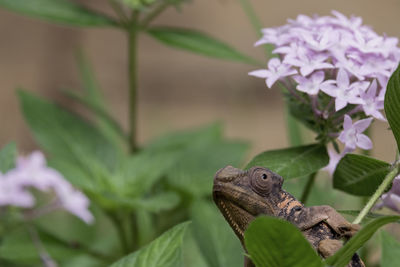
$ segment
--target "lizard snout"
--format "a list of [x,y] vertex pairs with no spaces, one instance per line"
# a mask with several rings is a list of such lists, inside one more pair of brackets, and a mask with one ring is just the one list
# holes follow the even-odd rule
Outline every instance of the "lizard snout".
[[235,168],[232,166],[229,165],[225,167],[217,171],[217,172],[214,178],[214,182],[220,181],[221,182],[226,182],[231,181],[237,177],[244,173],[244,171],[240,169],[236,168]]

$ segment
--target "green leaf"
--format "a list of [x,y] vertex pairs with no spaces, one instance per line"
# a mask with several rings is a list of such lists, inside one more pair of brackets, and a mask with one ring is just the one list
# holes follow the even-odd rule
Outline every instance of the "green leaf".
[[107,109],[107,106],[102,94],[101,89],[96,79],[93,69],[85,55],[80,51],[77,56],[77,60],[79,71],[81,77],[83,93],[70,90],[62,89],[61,90],[65,95],[79,103],[93,113],[97,127],[102,131],[102,133],[116,145],[122,148],[126,147],[127,143],[127,139],[123,130],[119,124],[109,113]]
[[39,18],[48,21],[76,26],[116,26],[116,22],[108,17],[85,8],[71,1],[61,0],[0,0],[0,6],[15,12],[30,16]]
[[232,165],[236,166],[241,163],[245,153],[248,148],[247,144],[239,142],[217,141],[210,141],[191,146],[184,152],[180,159],[168,172],[168,181],[175,186],[192,195],[198,197],[210,195],[212,191],[212,178],[217,170],[227,165]]
[[373,194],[386,176],[390,171],[391,165],[387,163],[367,156],[354,154],[346,154],[341,160],[337,166],[333,176],[333,184],[334,188],[339,189],[347,193],[359,196],[369,196]]
[[169,46],[214,58],[229,60],[251,64],[260,65],[256,60],[249,57],[236,50],[228,45],[201,32],[189,29],[168,27],[153,27],[146,30],[150,35],[165,44]]
[[179,195],[173,192],[166,192],[162,193],[156,194],[150,197],[142,198],[128,198],[118,197],[110,198],[117,202],[121,205],[139,210],[142,210],[156,213],[162,211],[170,210],[178,205],[180,200]]
[[51,154],[52,156],[61,158],[70,162],[74,162],[77,166],[84,165],[84,161],[102,164],[112,170],[119,161],[120,152],[89,122],[59,106],[48,101],[39,98],[25,91],[19,91],[19,97],[25,119],[33,132],[35,138],[42,148]]
[[180,149],[184,149],[192,145],[196,146],[205,143],[213,142],[214,141],[218,141],[222,139],[222,128],[221,124],[217,123],[212,123],[214,124],[204,126],[199,128],[175,132],[166,134],[151,141],[144,149],[147,151],[152,151],[156,153],[167,150]]
[[127,5],[134,9],[140,9],[145,8],[150,5],[154,4],[157,0],[122,0],[122,2],[123,2]]
[[327,265],[338,267],[343,267],[347,265],[356,251],[364,245],[372,236],[379,228],[389,223],[395,222],[399,220],[400,216],[385,216],[377,219],[373,221],[362,227],[360,231],[355,235],[336,253],[332,256],[325,260]]
[[[379,218],[384,216],[386,215],[370,212],[368,212],[364,218],[362,222],[362,224],[364,224],[368,223],[373,220],[377,218]],[[359,215],[360,211],[361,210],[338,210],[338,212],[344,215],[348,215],[353,217],[357,217]]]
[[381,231],[381,245],[382,249],[381,262],[381,267],[396,267],[398,266],[400,251],[400,242],[393,237],[392,235],[385,231]]
[[187,228],[189,223],[185,222],[178,225],[169,230],[145,247],[136,252],[132,253],[125,257],[114,263],[111,267],[129,267],[133,266],[138,267],[176,267],[181,266],[182,262],[181,255],[181,247],[184,234]]
[[15,168],[15,162],[17,155],[16,144],[13,142],[11,142],[3,147],[0,151],[0,173],[5,173],[9,170],[13,168]]
[[387,90],[385,95],[384,106],[385,113],[390,126],[397,143],[398,149],[400,151],[400,65],[391,76],[387,85]]
[[239,267],[243,266],[244,253],[239,241],[239,240],[229,226],[229,225],[218,211],[215,205],[202,201],[198,201],[193,206],[191,212],[191,217],[193,221],[192,231],[202,254],[210,267],[219,267],[224,266],[235,267]]
[[251,259],[257,267],[301,267],[305,266],[312,267],[316,267],[323,266],[322,261],[300,231],[300,230],[290,223],[277,218],[264,216],[257,218],[250,224],[245,233],[245,244]]
[[258,166],[265,167],[279,174],[286,179],[296,178],[305,176],[315,172],[327,165],[329,161],[329,158],[325,146],[317,144],[309,145],[277,150],[271,150],[262,153],[253,158],[246,168],[247,169],[254,166]]
[[169,150],[157,152],[145,150],[128,158],[123,164],[121,177],[112,180],[118,190],[118,192],[121,196],[134,197],[140,196],[146,193],[162,176],[167,174],[167,172],[177,161],[181,155],[181,150]]

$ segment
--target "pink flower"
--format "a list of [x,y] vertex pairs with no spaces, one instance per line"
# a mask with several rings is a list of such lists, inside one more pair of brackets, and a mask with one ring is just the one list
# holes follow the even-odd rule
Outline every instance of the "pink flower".
[[296,70],[292,69],[290,65],[282,63],[281,62],[278,58],[274,58],[269,61],[268,66],[268,70],[263,69],[250,72],[249,75],[257,77],[266,79],[266,83],[269,88],[271,88],[274,83],[281,78],[291,75],[295,74],[298,72]]
[[8,173],[4,175],[0,174],[0,206],[8,206],[8,205],[21,207],[25,208],[29,208],[33,206],[35,202],[34,198],[31,193],[26,191],[22,186],[18,185],[18,176]]
[[346,115],[344,117],[343,130],[340,134],[338,139],[345,144],[345,151],[349,152],[355,150],[357,146],[363,149],[368,150],[372,148],[372,142],[369,137],[361,133],[368,128],[372,121],[372,118],[368,118],[366,119],[360,120],[353,124],[350,116]]
[[89,201],[85,195],[79,191],[73,188],[71,184],[65,180],[63,176],[59,172],[54,169],[47,167],[45,157],[41,152],[37,151],[26,157],[20,157],[17,159],[16,168],[9,171],[5,174],[0,176],[0,206],[10,205],[25,208],[31,208],[35,205],[35,200],[32,195],[27,189],[34,188],[40,191],[45,192],[54,191],[60,206],[81,219],[87,223],[91,223],[94,219],[88,208],[89,206]]
[[368,82],[354,82],[350,84],[350,80],[347,72],[343,69],[339,69],[336,81],[334,80],[325,81],[321,86],[321,90],[327,94],[335,98],[335,110],[337,111],[345,107],[348,103],[353,104],[362,104],[362,100],[359,96],[360,91],[362,91],[368,86]]
[[378,208],[386,207],[395,211],[400,212],[400,175],[394,178],[391,189],[386,193],[381,196],[381,198],[382,202],[376,205],[375,207]]
[[[300,15],[295,19],[289,19],[286,25],[262,30],[263,37],[256,44],[270,43],[275,46],[273,52],[277,57],[271,58],[268,63],[268,70],[257,70],[248,74],[265,79],[268,87],[280,79],[286,88],[285,94],[290,104],[291,112],[297,112],[296,117],[317,133],[319,139],[334,142],[337,137],[345,144],[345,150],[342,154],[353,150],[357,147],[364,149],[371,149],[372,145],[371,140],[362,133],[371,122],[373,118],[385,120],[382,111],[387,81],[397,67],[400,60],[400,50],[397,38],[377,34],[371,27],[362,24],[362,18],[353,16],[348,17],[336,11],[332,11],[333,16],[312,16]],[[367,119],[352,123],[352,119],[370,117]],[[344,111],[348,112],[346,118],[341,121]]]
[[299,75],[293,76],[293,78],[298,84],[296,88],[298,90],[306,93],[310,95],[317,95],[320,89],[320,87],[324,79],[324,72],[322,71],[318,71],[313,74],[308,78]]
[[384,101],[383,99],[379,99],[379,96],[376,96],[377,88],[377,84],[376,80],[373,80],[367,92],[361,92],[361,99],[363,100],[362,107],[366,115],[375,117],[376,118],[385,121],[387,121],[379,110],[382,110],[384,107]]
[[328,172],[329,172],[330,175],[333,175],[334,171],[335,171],[336,167],[339,162],[343,157],[346,154],[344,153],[338,153],[333,149],[328,149],[329,160],[329,164],[325,167],[322,169],[324,170]]

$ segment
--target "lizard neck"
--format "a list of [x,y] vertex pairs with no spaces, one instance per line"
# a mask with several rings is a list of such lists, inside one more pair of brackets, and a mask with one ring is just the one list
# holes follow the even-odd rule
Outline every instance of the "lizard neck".
[[284,190],[281,190],[281,191],[275,194],[274,193],[273,200],[276,208],[276,212],[275,216],[279,217],[284,218],[288,217],[293,210],[293,208],[298,207],[298,206],[303,207],[303,204],[299,201],[293,196],[289,193]]

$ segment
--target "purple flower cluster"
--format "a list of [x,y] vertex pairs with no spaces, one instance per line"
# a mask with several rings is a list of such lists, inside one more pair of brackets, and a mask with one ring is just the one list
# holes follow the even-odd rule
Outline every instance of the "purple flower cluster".
[[[318,16],[310,17],[303,15],[299,15],[296,20],[288,20],[288,24],[279,27],[263,29],[263,36],[255,45],[272,44],[276,47],[273,53],[279,56],[269,60],[267,69],[255,70],[248,74],[265,79],[269,88],[278,81],[289,91],[291,97],[304,105],[309,105],[315,119],[316,123],[329,120],[331,127],[325,132],[331,139],[338,137],[345,147],[343,154],[352,151],[358,147],[362,149],[372,149],[372,141],[362,132],[368,128],[373,119],[385,120],[382,112],[385,92],[388,79],[397,66],[400,59],[400,50],[397,46],[398,39],[393,37],[381,36],[374,32],[370,27],[363,25],[361,17],[353,17],[349,18],[336,11],[332,11],[333,16]],[[347,115],[338,115],[343,109]],[[352,119],[362,119],[353,124]]]
[[93,216],[88,208],[89,204],[88,198],[81,192],[74,189],[70,183],[66,181],[60,173],[53,169],[46,166],[46,160],[42,153],[37,151],[26,157],[20,157],[17,159],[16,168],[10,170],[4,174],[0,174],[0,206],[14,206],[24,208],[32,208],[35,204],[35,200],[29,189],[34,188],[43,192],[54,192],[56,196],[56,200],[52,207],[59,207],[64,209],[78,217],[87,223],[93,222]]
[[400,175],[394,178],[391,189],[386,193],[381,196],[381,202],[374,207],[377,208],[381,208],[385,206],[395,211],[400,212]]

